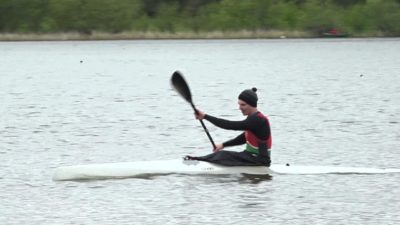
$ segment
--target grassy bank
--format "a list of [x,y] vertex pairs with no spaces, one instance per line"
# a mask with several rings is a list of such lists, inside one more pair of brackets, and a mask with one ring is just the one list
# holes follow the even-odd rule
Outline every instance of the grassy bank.
[[[220,31],[210,32],[178,32],[174,33],[166,32],[125,32],[117,33],[97,32],[93,32],[90,34],[84,34],[76,32],[62,33],[0,33],[0,41],[62,41],[85,40],[134,40],[157,39],[270,39],[293,38],[320,38],[321,36],[313,34],[314,33],[303,31],[282,31],[278,30],[262,31],[263,30],[255,31],[250,31],[242,30],[244,31],[230,32],[224,32]],[[352,34],[348,37],[364,38],[373,37],[385,37],[384,33],[374,32],[368,33]]]
[[313,37],[310,33],[299,31],[250,31],[242,30],[244,31],[232,32],[224,32],[220,31],[210,32],[178,32],[174,33],[166,32],[125,32],[117,33],[93,32],[90,34],[84,34],[75,32],[65,33],[0,33],[0,41],[56,41],[79,40],[118,40],[163,39],[254,39],[261,38],[265,39],[286,38],[308,38]]

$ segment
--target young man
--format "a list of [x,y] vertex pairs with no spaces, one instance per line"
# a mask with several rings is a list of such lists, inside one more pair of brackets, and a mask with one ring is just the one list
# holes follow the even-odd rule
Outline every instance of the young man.
[[[235,138],[221,144],[217,144],[214,153],[200,157],[186,156],[185,160],[196,160],[205,161],[228,166],[260,166],[258,165],[270,166],[271,161],[270,152],[272,142],[270,126],[268,118],[257,110],[257,104],[258,98],[256,93],[257,89],[255,87],[251,89],[247,89],[240,93],[238,100],[239,108],[244,116],[248,117],[242,121],[230,121],[214,117],[199,111],[195,115],[196,119],[204,119],[223,129],[234,130],[243,130],[244,132]],[[245,150],[241,152],[228,151],[222,150],[224,147],[246,144]]]

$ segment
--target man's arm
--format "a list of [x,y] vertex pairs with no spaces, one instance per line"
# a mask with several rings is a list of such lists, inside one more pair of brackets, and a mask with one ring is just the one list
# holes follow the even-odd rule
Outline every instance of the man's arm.
[[248,116],[245,120],[239,121],[232,121],[218,118],[205,114],[204,119],[205,119],[214,124],[214,125],[224,129],[233,130],[252,130],[256,129],[258,125],[257,116]]
[[245,134],[243,133],[241,134],[235,138],[230,140],[223,143],[223,147],[227,147],[232,146],[245,144],[246,143]]

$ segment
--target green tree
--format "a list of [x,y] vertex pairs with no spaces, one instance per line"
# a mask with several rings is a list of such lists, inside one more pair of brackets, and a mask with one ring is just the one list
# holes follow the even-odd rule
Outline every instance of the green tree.
[[366,8],[366,15],[368,15],[368,19],[372,25],[374,30],[381,31],[384,35],[389,36],[400,36],[400,4],[393,0],[373,0],[375,1],[369,0],[365,6]]
[[15,1],[7,0],[0,0],[0,31],[11,32],[35,32],[40,31],[40,24],[42,20],[47,13],[48,0],[13,0]]
[[211,4],[204,8],[200,12],[204,15],[200,16],[205,22],[203,23],[207,31],[208,30],[231,30],[235,31],[240,30],[254,30],[262,28],[267,25],[266,16],[270,1],[266,0],[250,0],[246,1],[236,0],[224,0],[221,2]]
[[338,27],[341,21],[340,16],[341,9],[336,5],[334,5],[328,1],[308,0],[300,9],[304,12],[300,18],[299,25],[302,30],[306,30],[318,35],[330,28],[334,27]]
[[76,31],[89,34],[94,30],[112,32],[119,32],[131,29],[131,25],[132,21],[141,16],[141,1],[137,0],[68,0],[62,1],[54,0],[50,0],[49,8],[50,12],[50,16],[54,21],[55,27],[54,29],[62,31]]
[[268,27],[275,29],[294,30],[298,29],[300,25],[300,19],[303,15],[303,14],[300,9],[299,11],[299,6],[296,6],[296,4],[291,2],[287,3],[281,2],[277,2],[279,3],[274,4],[269,8],[268,13],[268,19],[267,21]]

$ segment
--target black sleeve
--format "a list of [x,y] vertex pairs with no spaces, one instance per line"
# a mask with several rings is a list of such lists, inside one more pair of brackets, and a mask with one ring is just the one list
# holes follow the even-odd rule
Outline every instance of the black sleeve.
[[235,138],[230,140],[223,143],[223,146],[226,147],[232,146],[245,144],[246,143],[245,134],[243,133],[241,134]]
[[214,117],[206,114],[204,118],[205,119],[214,124],[214,125],[224,129],[233,130],[253,130],[257,129],[257,126],[259,126],[259,120],[258,116],[254,115],[248,116],[245,120],[241,121],[231,121]]

